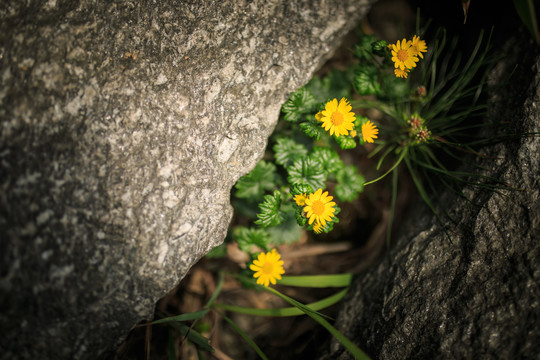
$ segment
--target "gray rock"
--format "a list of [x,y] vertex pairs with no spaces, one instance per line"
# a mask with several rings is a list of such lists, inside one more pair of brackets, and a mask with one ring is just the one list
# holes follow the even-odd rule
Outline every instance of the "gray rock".
[[234,182],[257,164],[277,120],[280,108],[290,92],[305,84],[367,11],[372,0],[322,1],[188,1],[180,2],[140,1],[8,1],[0,7],[0,338],[1,358],[94,359],[117,344],[135,324],[152,316],[155,301],[172,289],[198,259],[223,241],[233,212],[228,199]]
[[[540,59],[531,44],[519,44],[514,40],[506,57],[498,66],[496,73],[506,75],[518,64],[516,71],[503,91],[492,98],[488,119],[512,124],[511,132],[522,134],[536,132],[537,136],[526,136],[484,149],[490,157],[479,161],[488,169],[486,173],[521,190],[496,193],[468,186],[463,191],[479,206],[472,206],[462,199],[446,194],[446,208],[457,222],[447,224],[451,239],[451,243],[433,214],[423,211],[408,218],[409,225],[395,245],[381,261],[356,279],[336,321],[336,327],[350,338],[375,359],[499,359],[538,358],[540,346],[540,136],[539,110],[540,106]],[[320,359],[351,359],[350,355],[334,340]]]

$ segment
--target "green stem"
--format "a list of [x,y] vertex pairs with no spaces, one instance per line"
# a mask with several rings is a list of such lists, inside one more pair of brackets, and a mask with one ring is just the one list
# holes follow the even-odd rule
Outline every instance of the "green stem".
[[[250,308],[232,305],[214,303],[213,307],[225,310],[249,315],[256,316],[268,316],[283,317],[303,315],[305,313],[296,307],[281,308],[275,309],[264,309]],[[347,288],[331,296],[316,302],[305,305],[315,311],[317,311],[328,307],[336,303],[342,299],[349,288]]]
[[396,168],[401,162],[405,157],[408,151],[408,147],[404,147],[401,152],[400,156],[396,162],[388,171],[378,178],[374,180],[364,183],[364,186],[374,183],[380,180],[386,176]]

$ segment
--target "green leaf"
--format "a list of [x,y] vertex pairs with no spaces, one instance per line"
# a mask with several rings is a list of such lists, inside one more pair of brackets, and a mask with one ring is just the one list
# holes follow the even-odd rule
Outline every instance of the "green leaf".
[[308,152],[306,148],[302,145],[289,138],[279,138],[273,148],[275,155],[275,162],[287,168],[289,166],[296,160],[306,156]]
[[311,93],[303,87],[294,92],[291,94],[288,101],[282,106],[282,110],[285,114],[284,119],[292,122],[296,122],[300,119],[301,115],[312,111],[316,103],[315,99]]
[[[316,288],[335,287],[348,287],[352,281],[353,275],[349,273],[343,274],[314,275],[288,276],[283,276],[279,283],[281,285],[291,286],[308,287]],[[307,305],[311,307],[313,306]]]
[[362,60],[366,60],[371,59],[372,45],[373,42],[375,42],[375,37],[372,35],[365,35],[360,38],[358,43],[355,45],[354,50],[354,54],[358,59]]
[[[268,309],[250,308],[239,306],[216,303],[213,307],[248,315],[259,316],[286,317],[304,315],[305,313],[296,307],[278,308]],[[306,305],[306,306],[315,311],[324,309],[336,303],[344,297],[348,290],[348,287],[326,298]],[[278,281],[281,285],[282,280]],[[329,286],[335,286],[334,284]]]
[[352,149],[356,147],[357,145],[355,139],[350,136],[345,136],[343,135],[338,137],[334,137],[335,141],[337,142],[341,149]]
[[254,223],[264,228],[277,225],[281,223],[284,219],[283,215],[282,215],[280,210],[281,202],[281,196],[280,192],[276,190],[272,195],[268,195],[264,196],[264,202],[258,205],[260,209],[261,213],[257,214],[258,220]]
[[236,197],[241,198],[250,198],[258,199],[262,197],[265,191],[274,189],[279,178],[276,173],[276,167],[274,164],[261,160],[251,172],[245,175],[238,180],[235,186],[236,190]]
[[325,77],[315,77],[305,86],[319,103],[330,99],[337,98],[338,100],[344,97],[350,98],[351,89],[351,85],[354,75],[354,68],[356,66],[351,66],[345,70],[332,69]]
[[250,253],[253,245],[266,250],[268,246],[270,239],[268,232],[264,229],[254,228],[238,227],[233,230],[233,235],[240,249],[246,253]]
[[298,159],[287,169],[289,174],[288,179],[289,183],[294,184],[292,185],[302,183],[308,184],[314,189],[324,188],[324,183],[326,180],[326,175],[322,166],[320,162],[310,157]]
[[366,354],[351,341],[334,327],[318,313],[311,308],[307,306],[302,304],[295,300],[279,292],[273,288],[269,287],[265,287],[261,285],[255,285],[259,288],[265,290],[278,296],[287,302],[296,307],[312,318],[331,333],[356,359],[361,360],[368,360],[371,358]]
[[335,150],[329,148],[323,147],[315,147],[310,155],[310,157],[320,162],[324,171],[327,173],[334,173],[338,170],[344,167],[344,164],[339,155]]
[[286,244],[290,244],[296,242],[300,239],[301,233],[301,229],[296,222],[295,211],[292,204],[289,203],[282,212],[284,215],[284,221],[277,226],[267,229],[270,237],[270,242],[274,245]]
[[208,252],[205,257],[208,258],[222,258],[226,256],[227,256],[227,249],[225,245],[226,244],[222,244],[215,247]]
[[163,323],[178,322],[199,319],[203,317],[207,314],[208,310],[202,310],[196,312],[186,313],[179,315],[160,319],[152,322],[151,324],[154,325]]
[[304,226],[307,224],[307,220],[309,220],[304,216],[303,209],[304,208],[298,207],[295,213],[295,218],[298,225],[303,227]]
[[252,347],[262,360],[268,360],[268,358],[255,342],[250,338],[248,334],[241,329],[234,321],[229,318],[224,314],[216,310],[217,313],[224,318],[235,331],[248,343],[248,345]]
[[300,123],[300,127],[303,132],[308,136],[316,140],[320,140],[321,137],[325,132],[324,128],[321,125],[322,123],[314,119],[309,121]]
[[533,0],[514,0],[514,6],[522,21],[524,23],[535,39],[537,44],[540,45],[540,33],[538,25],[538,21]]
[[360,95],[377,95],[380,91],[380,84],[378,83],[377,70],[376,66],[364,65],[357,70],[356,75],[353,82],[356,92]]
[[379,99],[395,99],[400,100],[408,97],[410,92],[409,87],[409,82],[404,79],[396,77],[393,73],[383,74],[381,81],[381,90],[379,94]]
[[291,186],[290,192],[292,196],[303,194],[309,194],[314,192],[313,188],[308,184],[302,183],[298,183]]
[[342,201],[347,201],[349,202],[354,200],[358,197],[359,193],[363,191],[364,185],[365,180],[363,176],[357,173],[357,168],[354,166],[347,166],[338,171],[336,175],[336,179],[338,183],[335,188],[334,192],[337,197]]
[[378,56],[384,57],[386,55],[387,49],[387,42],[384,40],[381,40],[373,42],[372,41],[371,46],[372,52]]

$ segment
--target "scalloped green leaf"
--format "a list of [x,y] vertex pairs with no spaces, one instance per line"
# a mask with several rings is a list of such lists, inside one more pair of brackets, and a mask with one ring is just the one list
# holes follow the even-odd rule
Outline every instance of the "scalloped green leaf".
[[238,227],[233,230],[233,235],[240,249],[245,252],[250,253],[252,246],[256,246],[262,249],[267,249],[270,241],[270,237],[268,233],[265,229],[257,228]]
[[314,191],[312,187],[308,184],[302,183],[298,183],[291,186],[290,193],[293,196],[302,194],[306,194],[313,193]]
[[301,115],[312,111],[316,103],[315,99],[311,93],[303,87],[294,92],[291,94],[288,101],[282,106],[282,110],[284,113],[284,120],[292,122],[297,122],[301,117]]
[[324,128],[321,125],[322,123],[316,120],[308,120],[310,121],[303,122],[299,124],[300,127],[303,132],[308,136],[316,140],[320,140],[320,139],[325,132]]
[[293,140],[289,138],[278,138],[273,148],[275,155],[275,162],[280,165],[284,166],[286,168],[294,163],[297,159],[301,158],[306,157],[308,152],[304,145],[300,144]]
[[355,75],[353,84],[356,91],[359,95],[376,95],[380,92],[381,88],[378,79],[378,72],[376,67],[367,65],[364,65],[357,70]]
[[328,173],[334,173],[338,170],[344,167],[344,164],[339,155],[335,150],[325,147],[315,147],[310,155],[311,158],[315,159],[320,162],[322,166],[324,171]]
[[324,188],[324,183],[326,180],[326,174],[320,162],[310,157],[298,159],[287,169],[289,174],[288,179],[289,183],[293,184],[297,184],[304,183],[308,184],[314,189]]
[[287,205],[285,209],[282,208],[284,216],[284,221],[280,224],[274,227],[269,228],[268,231],[270,238],[270,242],[274,245],[286,244],[290,244],[296,242],[300,239],[301,233],[301,229],[296,222],[295,211],[291,203]]
[[281,193],[277,190],[271,195],[265,195],[263,202],[259,204],[260,213],[257,214],[258,219],[254,223],[264,228],[278,225],[283,222],[284,218],[280,210],[281,204]]
[[276,166],[272,163],[261,160],[250,173],[246,174],[238,180],[235,186],[236,190],[237,190],[235,196],[239,198],[252,198],[257,199],[261,198],[266,191],[271,190],[275,188],[279,179],[276,172]]
[[357,168],[354,166],[347,166],[337,171],[336,176],[337,184],[334,191],[335,195],[339,198],[340,201],[347,201],[349,202],[355,200],[362,191],[363,191],[364,187],[365,180],[363,176],[357,172]]
[[343,135],[338,137],[334,137],[335,141],[337,142],[341,149],[352,149],[356,147],[357,145],[355,139],[350,136],[343,136]]
[[353,52],[356,57],[361,60],[366,60],[371,59],[372,45],[373,42],[375,42],[375,36],[371,35],[366,35],[362,36],[354,47],[354,52]]

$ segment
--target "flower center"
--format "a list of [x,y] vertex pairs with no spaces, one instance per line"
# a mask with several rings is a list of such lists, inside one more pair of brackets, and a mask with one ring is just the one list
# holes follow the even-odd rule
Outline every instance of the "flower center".
[[337,112],[332,113],[331,118],[331,122],[336,126],[338,126],[342,124],[343,122],[343,114],[339,113],[341,112],[335,111]]
[[323,214],[325,209],[324,202],[323,204],[320,200],[316,200],[318,201],[313,202],[312,206],[312,210],[314,214],[319,215],[319,216]]
[[408,59],[408,54],[407,50],[402,49],[397,52],[397,57],[400,61],[404,61]]
[[261,269],[264,274],[271,274],[273,270],[273,264],[268,262],[267,262],[263,264],[262,269]]

